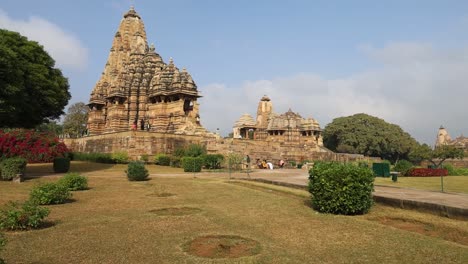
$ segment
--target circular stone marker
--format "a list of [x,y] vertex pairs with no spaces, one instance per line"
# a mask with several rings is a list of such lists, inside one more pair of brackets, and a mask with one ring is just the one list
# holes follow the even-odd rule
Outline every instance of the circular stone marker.
[[149,212],[153,213],[159,216],[180,216],[193,214],[201,212],[202,210],[198,208],[184,207],[181,207],[177,208],[166,208],[150,210]]
[[192,255],[207,258],[237,258],[247,256],[252,256],[258,254],[261,250],[260,244],[257,241],[250,239],[232,235],[209,235],[196,238],[185,245],[185,251]]

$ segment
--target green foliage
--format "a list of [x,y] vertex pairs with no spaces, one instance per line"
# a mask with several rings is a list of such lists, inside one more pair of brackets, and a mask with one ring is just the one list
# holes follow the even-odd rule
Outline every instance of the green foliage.
[[48,133],[50,133],[57,137],[62,134],[63,134],[63,125],[57,123],[56,121],[46,120],[45,122],[35,127],[35,130],[39,132]]
[[60,204],[65,203],[69,199],[70,199],[72,195],[69,190],[67,186],[61,184],[55,183],[43,183],[31,189],[30,196],[30,201],[39,205]]
[[198,157],[207,153],[205,147],[202,146],[197,144],[191,144],[186,147],[184,154],[185,157]]
[[0,164],[1,179],[6,180],[10,180],[14,178],[17,174],[24,174],[26,167],[27,163],[26,159],[18,157],[13,157],[15,158],[8,158],[3,160]]
[[143,154],[142,156],[141,154],[140,160],[146,164],[149,162],[149,155],[147,154]]
[[65,173],[69,171],[70,167],[70,159],[68,158],[56,157],[58,158],[54,158],[53,163],[53,169],[55,173]]
[[63,127],[64,133],[68,134],[71,138],[83,137],[86,132],[86,127],[88,116],[88,112],[89,108],[86,104],[82,102],[78,102],[70,106],[68,109],[63,122]]
[[324,130],[324,145],[328,148],[333,151],[357,154],[362,154],[368,156],[380,157],[389,160],[393,162],[399,159],[406,159],[410,151],[419,144],[414,139],[397,125],[388,123],[382,119],[365,114],[357,114],[352,116],[336,118],[333,122],[327,125]]
[[241,170],[242,166],[242,163],[244,159],[243,155],[241,155],[237,153],[229,153],[226,157],[225,161],[226,163],[226,167],[233,170]]
[[[5,246],[7,241],[3,233],[0,233],[0,252],[2,251]],[[0,260],[1,262],[1,258]]]
[[126,172],[128,180],[133,181],[143,181],[148,179],[149,173],[147,169],[145,167],[144,163],[138,161],[134,161],[129,163],[128,164],[128,168]]
[[368,168],[361,167],[351,164],[343,164],[335,162],[316,162],[309,173],[309,192],[313,195],[312,202],[313,207],[320,212],[327,213],[350,215],[361,214],[367,213],[370,209],[373,203],[372,196],[374,177],[372,171]]
[[468,168],[456,168],[452,166],[454,165],[448,164],[444,164],[442,167],[442,168],[447,170],[449,176],[468,176]]
[[60,117],[71,96],[69,92],[69,86],[67,78],[64,77],[59,69],[55,68],[55,62],[42,47],[37,42],[31,41],[17,33],[0,28],[0,127],[12,127],[33,128],[48,119],[56,119]]
[[186,172],[200,172],[202,168],[203,163],[203,159],[200,157],[183,157],[182,160],[182,165],[185,173]]
[[88,189],[88,181],[86,177],[82,176],[77,173],[68,173],[62,177],[57,183],[65,186],[71,191],[85,190]]
[[402,176],[403,175],[406,175],[409,171],[410,169],[414,167],[412,163],[406,160],[400,160],[395,164],[394,169],[394,170],[400,172]]
[[181,157],[180,158],[184,156],[185,156],[185,148],[183,148],[179,147],[175,149],[173,155],[173,156],[177,157]]
[[224,156],[220,154],[206,154],[202,156],[201,156],[203,160],[203,163],[206,169],[220,169],[223,161],[224,161]]
[[24,203],[9,201],[5,207],[0,210],[0,229],[11,230],[23,230],[31,228],[36,228],[40,227],[43,222],[45,217],[49,216],[49,209],[41,207],[34,203],[30,201],[24,202]]
[[175,156],[171,156],[170,159],[170,165],[171,167],[175,167],[180,168],[182,166],[181,161],[181,157]]
[[112,158],[111,154],[107,153],[90,153],[76,152],[72,152],[73,160],[80,161],[87,161],[101,163],[114,164],[115,162]]
[[426,143],[415,148],[409,155],[410,160],[416,163],[420,163],[421,161],[426,160],[432,163],[435,168],[440,168],[443,163],[446,159],[463,159],[464,155],[464,151],[451,145],[446,145],[440,146],[432,150]]
[[115,163],[120,164],[124,164],[128,163],[129,157],[127,152],[123,151],[118,151],[111,154],[111,157],[114,162]]
[[171,164],[171,157],[165,154],[157,154],[154,159],[155,164],[157,165],[166,166],[170,166]]

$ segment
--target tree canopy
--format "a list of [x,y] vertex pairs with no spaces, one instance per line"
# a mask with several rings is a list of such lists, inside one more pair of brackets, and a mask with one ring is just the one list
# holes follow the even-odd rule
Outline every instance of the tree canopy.
[[336,118],[329,124],[325,127],[323,135],[324,139],[324,145],[332,151],[356,154],[362,154],[368,156],[380,157],[394,162],[400,159],[407,159],[408,155],[413,148],[420,145],[411,135],[404,131],[397,125],[388,123],[382,119],[361,113],[352,116]]
[[63,128],[64,132],[74,138],[78,137],[83,136],[86,130],[86,125],[88,116],[88,112],[89,108],[84,102],[79,102],[72,105],[68,108],[67,113],[64,119],[63,124]]
[[2,29],[0,29],[0,127],[12,127],[33,128],[48,119],[57,119],[63,114],[63,110],[70,98],[68,79],[64,77],[59,69],[54,68],[55,62],[42,47],[37,42],[31,41],[18,33]]
[[438,147],[433,150],[427,144],[423,144],[413,149],[409,154],[409,159],[414,162],[418,163],[424,160],[431,162],[438,169],[446,159],[462,159],[464,156],[464,150],[455,147],[450,145],[443,145]]

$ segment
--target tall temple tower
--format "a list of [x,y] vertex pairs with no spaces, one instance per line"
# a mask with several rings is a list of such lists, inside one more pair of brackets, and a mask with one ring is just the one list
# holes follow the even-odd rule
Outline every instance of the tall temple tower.
[[197,87],[190,74],[184,68],[181,72],[174,64],[172,57],[167,65],[156,51],[154,45],[148,46],[144,23],[132,6],[129,11],[125,13],[114,38],[108,59],[103,72],[91,94],[89,105],[88,131],[92,135],[114,132],[127,131],[133,128],[148,128],[152,131],[186,134],[193,134],[207,132],[201,126],[197,100],[200,96]]
[[448,144],[451,143],[451,138],[447,130],[442,126],[440,126],[436,140],[435,145],[436,148],[440,146],[446,145],[450,145]]

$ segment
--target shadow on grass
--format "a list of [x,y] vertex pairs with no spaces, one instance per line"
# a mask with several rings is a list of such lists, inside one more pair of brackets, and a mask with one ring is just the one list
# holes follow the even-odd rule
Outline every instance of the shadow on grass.
[[[29,178],[49,176],[59,176],[64,174],[62,173],[55,173],[53,169],[53,163],[39,163],[37,164],[28,164],[26,168],[25,177],[26,179]],[[98,163],[82,161],[71,161],[70,168],[69,172],[86,173],[97,171],[106,170],[112,168],[117,164],[112,164]]]

